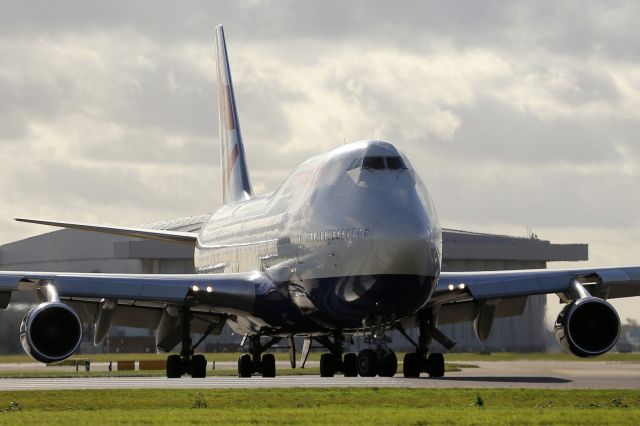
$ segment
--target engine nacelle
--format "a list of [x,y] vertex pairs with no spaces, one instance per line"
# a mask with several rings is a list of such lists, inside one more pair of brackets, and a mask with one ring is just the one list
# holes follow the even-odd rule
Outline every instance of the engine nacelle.
[[564,348],[577,356],[584,357],[590,357],[603,354],[610,350],[617,342],[620,334],[620,321],[617,311],[606,301],[596,297],[584,297],[569,303],[558,316],[555,326],[555,334],[558,341]]
[[38,361],[45,363],[49,363],[61,361],[72,355],[80,345],[82,338],[82,323],[75,311],[71,307],[59,302],[45,302],[31,309],[25,316],[20,327],[20,339],[25,352]]

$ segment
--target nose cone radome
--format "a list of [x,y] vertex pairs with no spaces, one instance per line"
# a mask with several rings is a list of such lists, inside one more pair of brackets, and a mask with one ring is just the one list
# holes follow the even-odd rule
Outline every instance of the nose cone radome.
[[426,276],[433,276],[434,271],[431,271],[433,263],[433,248],[427,237],[430,225],[427,218],[419,216],[407,210],[398,209],[388,212],[380,217],[372,229],[372,242],[373,250],[378,261],[382,263],[385,269],[397,273]]

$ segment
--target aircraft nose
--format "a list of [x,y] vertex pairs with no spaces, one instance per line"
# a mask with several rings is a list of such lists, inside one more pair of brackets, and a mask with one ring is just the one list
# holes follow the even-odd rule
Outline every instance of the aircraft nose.
[[383,214],[378,220],[372,229],[372,247],[375,255],[385,269],[399,273],[414,275],[429,275],[428,266],[433,264],[430,258],[432,253],[427,237],[430,225],[426,218],[421,218],[412,212],[404,209],[398,209]]
[[420,221],[416,215],[407,210],[399,209],[385,213],[378,219],[373,228],[373,237],[380,240],[397,239],[412,239],[424,237],[424,224]]

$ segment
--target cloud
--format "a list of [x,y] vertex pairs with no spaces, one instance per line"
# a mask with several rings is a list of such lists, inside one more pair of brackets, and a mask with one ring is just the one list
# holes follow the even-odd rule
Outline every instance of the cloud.
[[[210,211],[219,205],[217,99],[213,37],[213,25],[224,22],[246,150],[255,189],[260,193],[275,189],[291,169],[308,157],[353,140],[372,137],[389,139],[409,154],[432,191],[444,225],[483,231],[518,233],[529,225],[542,237],[590,242],[593,260],[611,262],[619,255],[629,260],[640,255],[636,236],[640,206],[638,193],[640,114],[640,31],[634,21],[640,11],[637,2],[401,2],[277,2],[255,0],[234,2],[188,2],[164,6],[153,2],[5,2],[0,19],[0,192],[0,214],[7,218],[19,214],[98,222],[138,223]],[[0,221],[3,241],[7,242],[41,229]]]

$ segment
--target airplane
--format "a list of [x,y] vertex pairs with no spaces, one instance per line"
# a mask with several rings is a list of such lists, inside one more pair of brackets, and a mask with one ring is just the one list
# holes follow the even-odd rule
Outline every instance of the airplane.
[[[438,325],[471,320],[478,339],[487,340],[495,318],[522,314],[529,296],[555,293],[565,305],[555,324],[555,335],[562,346],[579,357],[593,357],[611,350],[620,335],[620,318],[607,299],[640,295],[640,266],[554,270],[530,270],[487,272],[443,272],[442,268],[442,233],[434,204],[428,191],[408,157],[393,144],[378,139],[355,142],[311,158],[297,167],[273,193],[259,197],[253,193],[240,129],[223,28],[217,26],[216,39],[223,204],[198,232],[181,232],[21,218],[15,220],[40,224],[184,244],[194,247],[195,274],[158,274],[154,275],[0,271],[0,307],[5,309],[16,291],[34,291],[41,302],[27,313],[20,327],[20,339],[26,352],[41,363],[64,361],[76,351],[82,339],[82,321],[94,324],[94,345],[103,342],[113,324],[155,329],[157,350],[169,352],[180,344],[180,352],[167,357],[166,377],[206,377],[206,358],[194,351],[207,335],[218,334],[226,323],[244,338],[237,368],[239,377],[276,377],[275,357],[267,351],[279,342],[288,343],[291,366],[296,368],[296,336],[303,336],[301,360],[303,367],[313,342],[327,349],[320,357],[320,377],[331,377],[338,373],[348,377],[393,377],[398,371],[397,355],[387,345],[390,330],[398,330],[416,350],[404,355],[402,373],[405,377],[444,376],[444,355],[429,351],[434,340],[449,350],[456,344],[439,330]],[[363,336],[368,347],[357,353],[345,353],[344,347],[355,336]],[[420,332],[416,342],[406,331],[415,326]],[[204,336],[194,343],[192,333]]]

